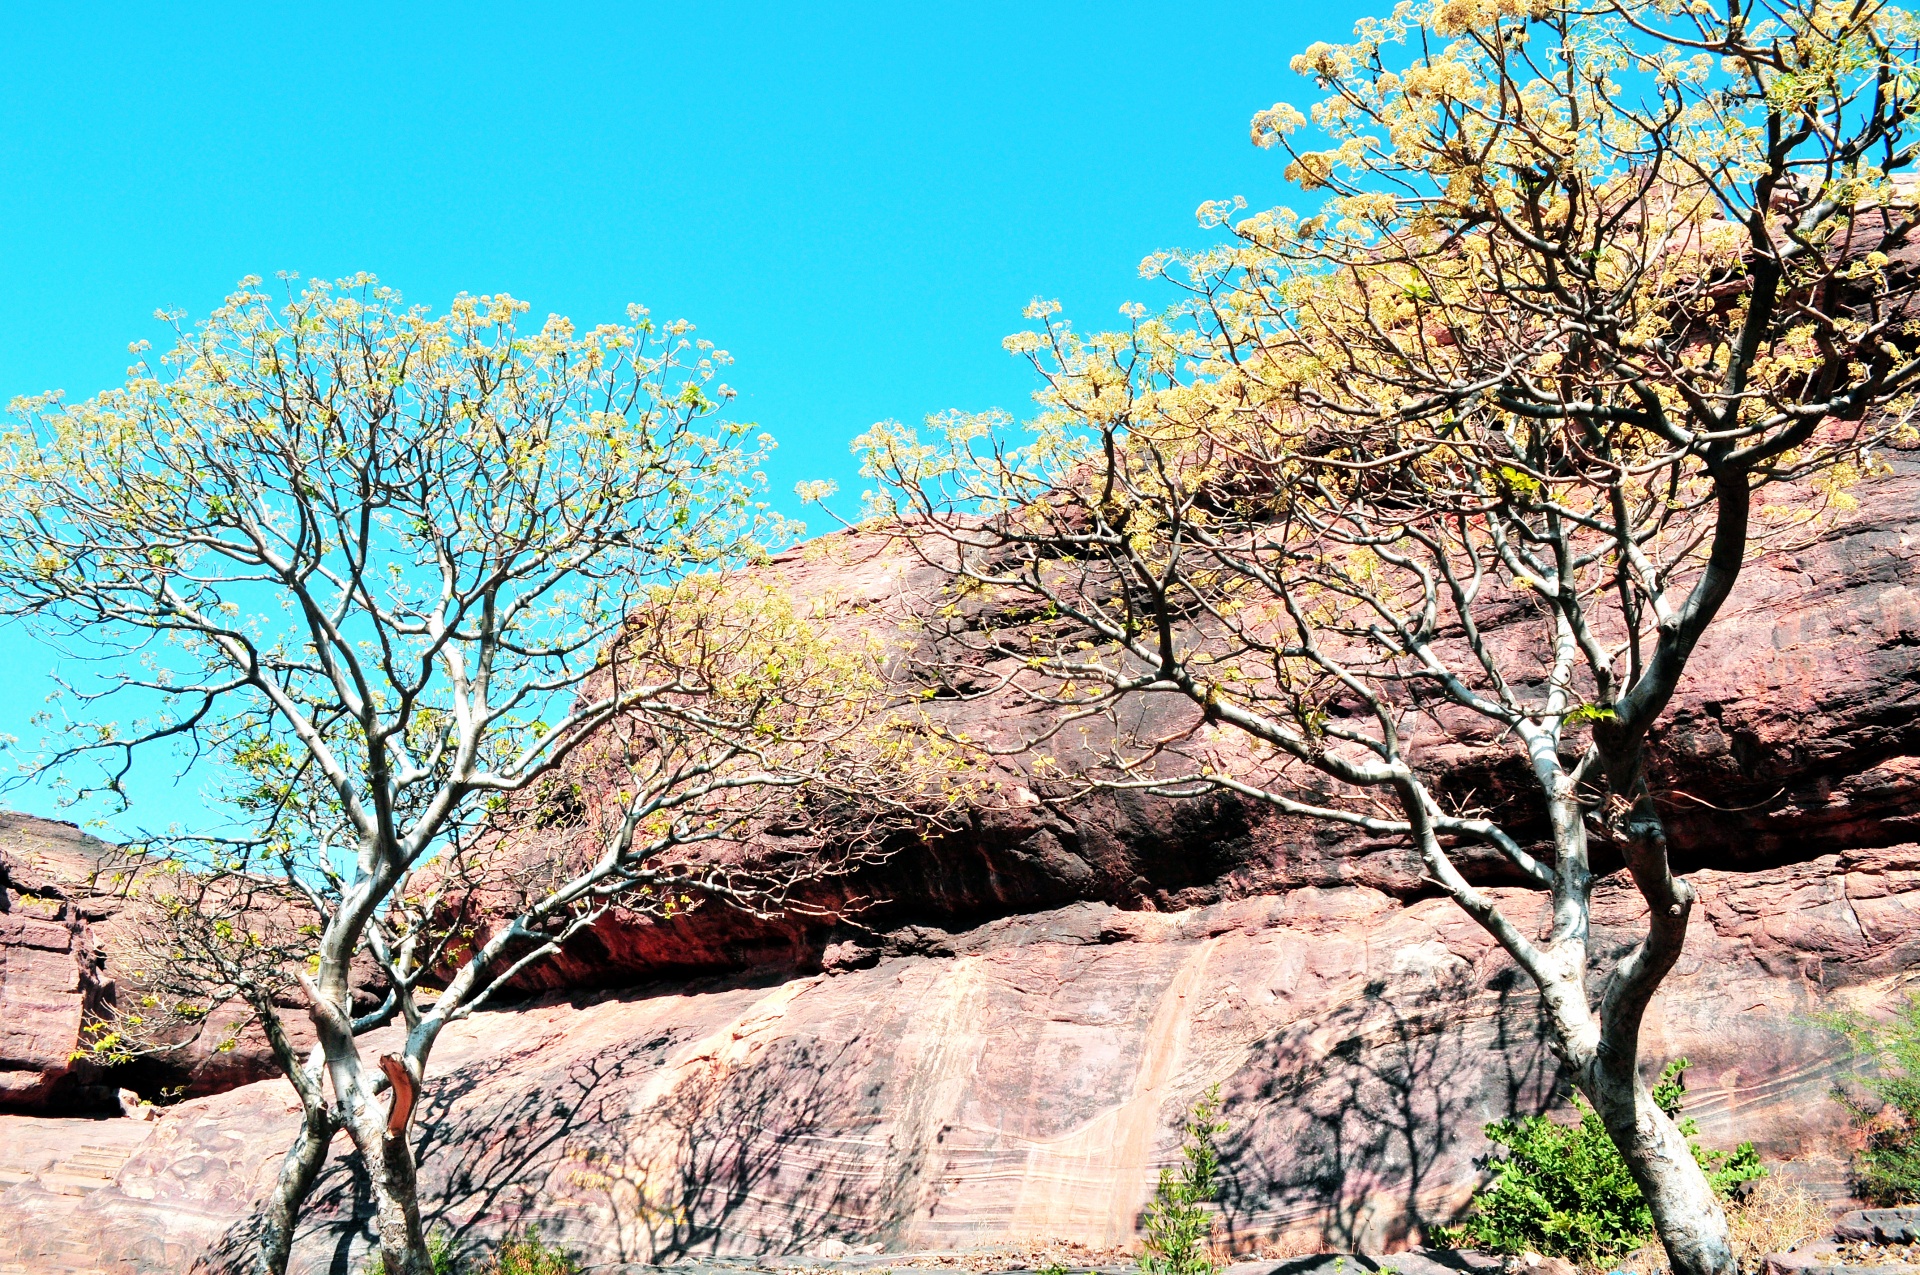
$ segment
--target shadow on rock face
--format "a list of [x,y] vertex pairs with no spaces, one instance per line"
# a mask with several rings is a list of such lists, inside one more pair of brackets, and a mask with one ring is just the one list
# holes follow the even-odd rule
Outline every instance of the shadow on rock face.
[[1457,1174],[1435,1175],[1464,1149],[1482,1143],[1481,1125],[1495,1116],[1546,1109],[1563,1072],[1548,1050],[1531,988],[1501,972],[1481,987],[1463,964],[1441,962],[1411,987],[1373,983],[1365,995],[1318,1022],[1304,1024],[1261,1042],[1223,1089],[1230,1131],[1223,1147],[1225,1224],[1236,1241],[1291,1233],[1336,1250],[1382,1252],[1421,1242],[1423,1227],[1454,1220],[1465,1192]]
[[[879,1120],[871,1085],[861,1079],[859,1041],[780,1040],[755,1053],[751,1068],[735,1069],[716,1058],[668,1069],[667,1054],[687,1039],[670,1032],[646,1041],[610,1047],[542,1075],[530,1075],[513,1106],[487,1110],[487,1128],[476,1129],[462,1101],[515,1071],[516,1057],[495,1057],[448,1074],[416,1118],[423,1223],[451,1240],[456,1254],[467,1259],[491,1250],[502,1234],[535,1227],[551,1239],[621,1262],[660,1264],[703,1253],[760,1254],[802,1252],[828,1238],[862,1239],[872,1217],[890,1215],[888,1181],[875,1182],[866,1145],[846,1133]],[[293,1270],[347,1275],[375,1245],[374,1209],[364,1169],[343,1139],[312,1198],[296,1246]],[[247,1270],[258,1232],[251,1219],[230,1229],[196,1269]]]
[[792,1039],[769,1046],[751,1072],[710,1071],[681,1083],[654,1105],[648,1124],[677,1132],[663,1147],[622,1143],[605,1127],[570,1143],[563,1153],[565,1183],[587,1208],[608,1222],[620,1260],[658,1264],[705,1252],[793,1253],[862,1228],[866,1218],[891,1212],[880,1198],[887,1191],[863,1170],[865,1145],[846,1133],[878,1120],[879,1112],[864,1100],[854,1045]]

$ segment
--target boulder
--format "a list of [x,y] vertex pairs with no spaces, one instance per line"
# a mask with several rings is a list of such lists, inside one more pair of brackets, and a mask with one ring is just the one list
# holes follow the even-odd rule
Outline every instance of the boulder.
[[1920,1243],[1920,1205],[1906,1207],[1859,1210],[1844,1214],[1834,1226],[1834,1239],[1844,1242],[1849,1241],[1880,1245]]
[[1764,1275],[1920,1275],[1920,1263],[1894,1258],[1885,1254],[1851,1253],[1833,1241],[1824,1241],[1783,1253],[1765,1255],[1760,1264]]

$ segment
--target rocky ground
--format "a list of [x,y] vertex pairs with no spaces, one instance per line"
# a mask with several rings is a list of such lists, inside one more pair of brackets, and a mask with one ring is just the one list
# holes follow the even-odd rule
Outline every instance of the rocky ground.
[[[1475,925],[1440,899],[1404,905],[1364,886],[1241,899],[1168,915],[1084,903],[948,936],[945,954],[889,956],[866,968],[797,978],[720,980],[692,992],[592,993],[479,1016],[450,1030],[419,1126],[428,1209],[437,1224],[475,1242],[534,1221],[601,1261],[652,1261],[717,1252],[749,1257],[878,1244],[887,1253],[1005,1247],[1058,1236],[1105,1248],[1129,1242],[1178,1109],[1208,1084],[1221,1083],[1229,1119],[1227,1229],[1238,1247],[1288,1236],[1376,1252],[1406,1245],[1420,1222],[1447,1219],[1471,1186],[1485,1120],[1546,1105],[1556,1073],[1537,1032],[1534,1004]],[[1834,1043],[1808,1016],[1836,999],[1872,1002],[1920,960],[1920,848],[1839,854],[1757,874],[1698,873],[1706,920],[1648,1022],[1649,1054],[1694,1059],[1690,1105],[1710,1145],[1753,1137],[1771,1159],[1793,1159],[1812,1186],[1839,1191],[1846,1115],[1827,1095],[1836,1077]],[[5,1139],[13,1185],[0,1192],[0,1250],[51,1271],[82,1247],[99,1270],[168,1271],[227,1236],[271,1175],[297,1117],[284,1084],[272,1080],[177,1105],[151,1125],[112,1120],[70,1124],[69,1153],[13,1165],[28,1140]],[[365,1189],[339,1161],[322,1184],[295,1269],[322,1272],[365,1242]],[[1638,899],[1615,887],[1603,896],[1600,922],[1625,939]],[[82,1169],[113,1179],[74,1195]]]

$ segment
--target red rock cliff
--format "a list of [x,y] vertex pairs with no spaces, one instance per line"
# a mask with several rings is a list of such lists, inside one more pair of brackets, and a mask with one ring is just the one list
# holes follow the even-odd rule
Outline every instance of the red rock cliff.
[[[961,837],[896,858],[868,883],[891,900],[858,930],[760,924],[711,908],[667,926],[614,922],[540,975],[548,989],[627,988],[480,1016],[449,1035],[421,1126],[430,1211],[470,1240],[536,1219],[605,1260],[802,1249],[831,1237],[897,1248],[1130,1236],[1181,1107],[1216,1080],[1230,1103],[1230,1224],[1245,1239],[1308,1230],[1335,1242],[1394,1245],[1448,1212],[1471,1186],[1484,1120],[1544,1104],[1555,1079],[1530,990],[1464,915],[1426,892],[1404,848],[1270,817],[1234,802],[1174,803],[1116,798],[1055,810],[1014,787]],[[1859,510],[1804,549],[1756,559],[1660,733],[1676,844],[1704,899],[1686,957],[1649,1018],[1648,1057],[1692,1056],[1692,1106],[1710,1143],[1749,1137],[1830,1189],[1841,1181],[1844,1115],[1827,1097],[1839,1053],[1812,1011],[1884,1001],[1920,963],[1920,783],[1920,477],[1910,471],[1862,486]],[[269,1176],[291,1118],[285,1093],[270,1083],[180,1105],[141,1140],[104,1188],[73,1198],[47,1185],[58,1157],[0,1193],[0,1252],[52,1253],[79,1229],[101,1233],[101,1270],[166,1270],[244,1242],[233,1226]],[[38,1017],[0,1067],[51,1074],[89,984],[87,913],[27,923],[14,886],[2,1009],[26,1003]],[[927,596],[937,582],[879,541],[840,535],[779,560],[797,592],[890,602]],[[316,1271],[358,1242],[365,1205],[346,1166],[334,1167],[299,1255]],[[1602,885],[1595,920],[1605,948],[1631,942],[1638,900],[1616,880]],[[1459,783],[1499,798],[1506,771],[1463,751],[1443,759]]]

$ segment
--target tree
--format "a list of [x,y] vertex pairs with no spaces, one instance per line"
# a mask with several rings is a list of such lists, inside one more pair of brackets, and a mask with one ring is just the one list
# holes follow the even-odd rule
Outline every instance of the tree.
[[[1204,204],[1201,221],[1226,232],[1216,249],[1151,256],[1142,269],[1182,289],[1183,300],[1158,316],[1133,306],[1127,330],[1082,336],[1037,302],[1040,329],[1008,339],[1046,378],[1033,439],[1016,447],[999,415],[935,417],[930,440],[889,422],[859,440],[881,490],[871,506],[953,579],[952,624],[928,649],[944,684],[1040,705],[1050,725],[996,747],[1030,750],[1085,730],[1089,747],[1063,768],[1084,783],[1184,794],[1226,790],[1292,815],[1406,839],[1431,882],[1474,917],[1538,986],[1556,1047],[1643,1191],[1677,1273],[1723,1275],[1733,1267],[1722,1208],[1639,1072],[1638,1033],[1647,1004],[1682,951],[1695,892],[1673,872],[1647,741],[1753,550],[1837,498],[1889,440],[1908,437],[1916,363],[1911,195],[1888,176],[1908,165],[1916,73],[1913,21],[1883,3],[1424,0],[1358,25],[1352,45],[1316,45],[1293,62],[1328,94],[1311,113],[1325,147],[1295,145],[1308,118],[1282,104],[1255,117],[1254,141],[1289,152],[1289,177],[1328,196],[1314,216]],[[1626,866],[1648,909],[1644,938],[1589,989],[1594,843]],[[1527,801],[1492,812],[1447,786],[1432,753],[1443,742],[1510,757]],[[1551,900],[1544,934],[1508,914],[1460,865],[1477,846]]]
[[[388,1132],[403,1135],[441,1029],[470,1015],[616,907],[630,918],[668,919],[711,901],[762,916],[822,911],[799,892],[884,858],[906,834],[928,835],[955,794],[943,750],[890,718],[878,643],[847,643],[767,583],[748,576],[704,576],[655,589],[631,612],[613,664],[675,688],[670,702],[631,705],[533,789],[514,799],[495,798],[481,817],[398,882],[368,924],[361,981],[386,989],[382,1001],[336,1026],[350,1038],[401,1020],[405,1044],[380,1058],[374,1093],[389,1091]],[[204,847],[191,864],[178,858],[131,864],[126,887],[139,919],[118,956],[131,975],[128,1002],[90,1030],[93,1055],[107,1064],[167,1052],[200,1035],[224,1006],[241,1005],[245,1016],[223,1020],[227,1043],[257,1022],[302,1103],[303,1125],[258,1219],[258,1270],[284,1272],[297,1219],[344,1117],[324,1091],[321,1050],[302,1063],[288,1037],[281,1010],[315,956],[315,939],[350,887],[324,850],[354,832],[333,793],[301,755],[251,748],[242,806],[274,812],[250,840]],[[410,1183],[395,1191],[417,1217]]]
[[[758,557],[761,538],[784,531],[761,503],[749,427],[719,420],[725,352],[631,308],[627,321],[579,332],[557,315],[529,335],[514,326],[524,302],[462,295],[437,318],[365,276],[289,289],[278,308],[252,278],[197,327],[171,315],[178,343],[157,368],[138,361],[123,387],[70,407],[53,395],[22,401],[0,457],[0,596],[72,655],[105,661],[98,684],[70,690],[74,733],[43,760],[66,774],[93,758],[103,765],[77,792],[117,795],[135,749],[167,742],[218,760],[250,793],[247,828],[225,844],[224,876],[268,874],[316,913],[311,970],[297,971],[335,1111],[367,1165],[386,1270],[421,1275],[428,1269],[405,1122],[436,1030],[498,982],[494,962],[563,938],[574,923],[659,869],[643,863],[725,823],[715,804],[730,787],[789,789],[820,754],[808,737],[784,738],[791,706],[765,669],[715,695],[712,655],[673,621],[675,601],[706,593],[695,577]],[[423,1013],[405,980],[435,964],[399,927],[423,868],[473,842],[486,820],[530,794],[626,720],[659,723],[685,746],[637,785],[622,840],[532,900],[498,942],[447,956],[475,973]],[[394,978],[391,1008],[408,1016],[409,1046],[374,1074],[356,1046],[351,968],[370,950]],[[769,750],[797,745],[800,758],[774,775]],[[124,726],[106,716],[116,702],[140,715]]]

